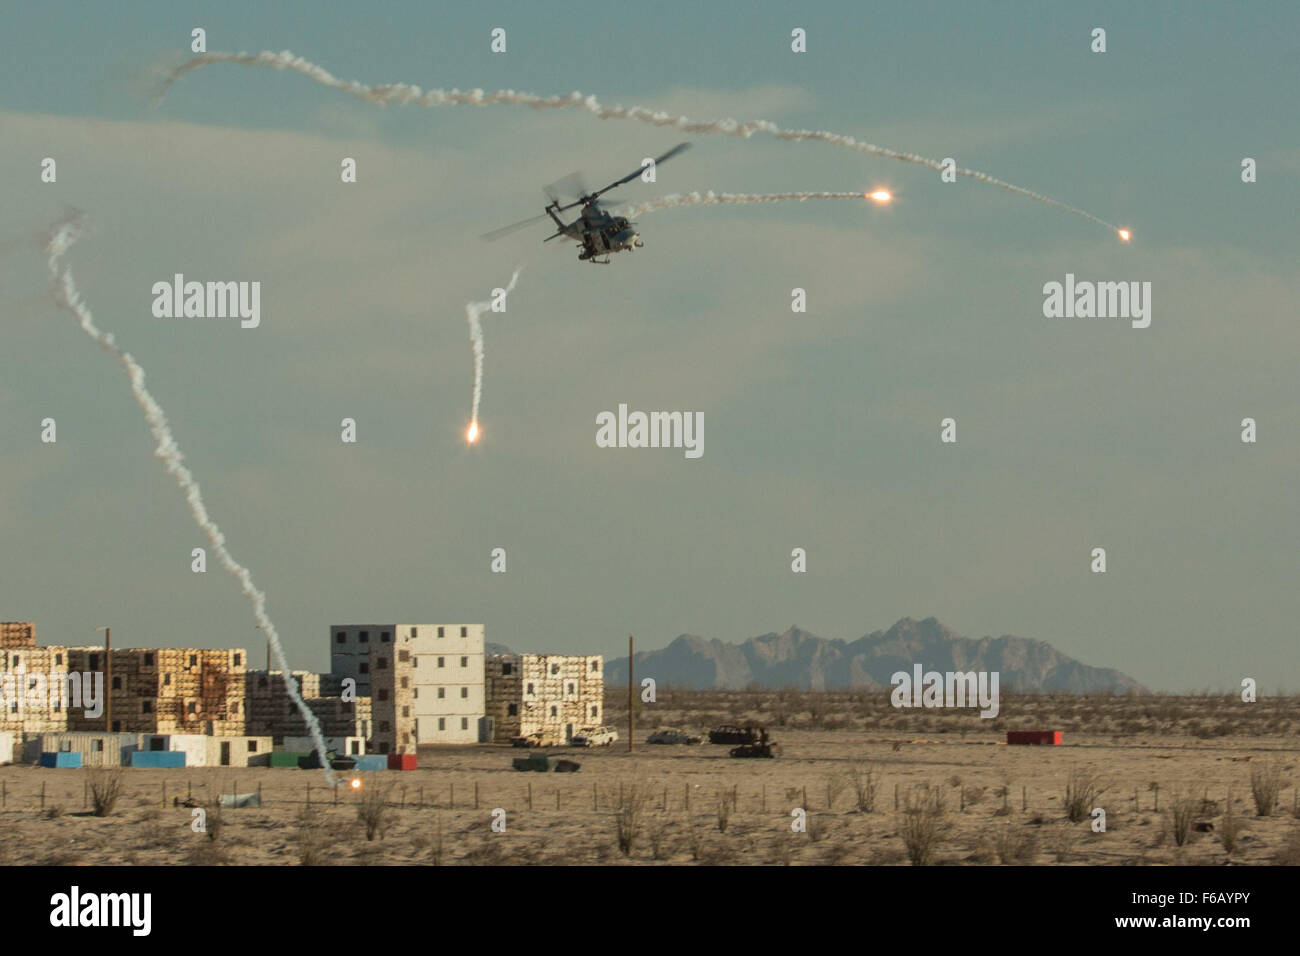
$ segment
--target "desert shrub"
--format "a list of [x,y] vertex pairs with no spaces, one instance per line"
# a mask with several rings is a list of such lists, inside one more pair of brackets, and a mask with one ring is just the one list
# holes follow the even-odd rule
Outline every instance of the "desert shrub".
[[1175,792],[1169,811],[1169,819],[1170,829],[1176,846],[1181,847],[1187,843],[1191,833],[1192,823],[1199,803],[1194,798]]
[[1239,841],[1242,828],[1241,821],[1234,808],[1231,793],[1229,793],[1223,816],[1219,824],[1218,837],[1226,853],[1233,853]]
[[1251,777],[1251,790],[1258,817],[1269,817],[1276,808],[1282,786],[1281,767],[1274,762],[1252,766]]
[[718,795],[717,810],[717,826],[720,833],[726,833],[732,810],[731,795],[724,791]]
[[94,816],[103,817],[111,814],[117,802],[123,796],[123,771],[116,769],[111,770],[97,769],[89,771],[89,782],[93,812]]
[[1068,863],[1074,858],[1079,838],[1078,832],[1072,827],[1066,824],[1062,824],[1049,833],[1047,840],[1049,850],[1052,852],[1057,863]]
[[616,813],[616,837],[619,850],[626,856],[631,855],[643,829],[645,807],[647,800],[646,792],[638,785],[634,785],[625,793],[623,801]]
[[868,814],[874,810],[879,783],[875,776],[874,766],[866,760],[860,760],[853,763],[849,771],[849,782],[854,795],[857,811]]
[[210,842],[217,842],[220,838],[224,824],[222,812],[223,809],[219,797],[208,802],[205,806],[205,820],[204,825],[206,834]]
[[1300,866],[1300,828],[1291,829],[1285,842],[1274,854],[1272,861],[1274,865],[1295,866]]
[[994,847],[1000,862],[1005,865],[1032,863],[1038,854],[1038,841],[1035,833],[1023,831],[1011,824],[1006,824],[997,831],[994,841]]
[[1069,821],[1073,823],[1081,822],[1089,817],[1097,796],[1102,792],[1095,777],[1088,771],[1077,767],[1071,770],[1067,778],[1064,803]]
[[381,841],[390,821],[387,788],[377,788],[365,790],[357,806],[357,818],[363,825],[366,841],[373,841],[378,837]]
[[649,821],[646,828],[646,835],[651,852],[652,860],[662,860],[666,858],[667,821],[664,814],[655,814]]
[[295,820],[296,826],[293,839],[296,855],[301,866],[318,866],[326,863],[326,839],[324,829],[315,815],[305,808]]
[[945,802],[940,788],[927,786],[915,789],[904,797],[903,820],[900,832],[911,863],[918,866],[931,864],[939,847],[945,838],[947,830]]

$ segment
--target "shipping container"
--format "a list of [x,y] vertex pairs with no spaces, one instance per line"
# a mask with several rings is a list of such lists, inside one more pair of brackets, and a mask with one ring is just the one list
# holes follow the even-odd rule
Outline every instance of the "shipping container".
[[388,770],[388,756],[379,754],[372,755],[359,755],[355,757],[356,763],[355,770],[360,771]]
[[[340,756],[355,756],[365,753],[365,738],[354,736],[341,737],[337,736],[326,736],[325,743],[327,751],[331,750]],[[288,750],[310,753],[316,748],[313,738],[309,736],[284,736],[283,747]]]
[[1014,745],[1036,745],[1059,746],[1062,742],[1062,731],[1007,731],[1007,743]]
[[301,761],[309,755],[294,751],[274,751],[270,755],[270,767],[287,768],[298,768]]
[[208,746],[208,736],[200,734],[146,734],[142,742],[142,750],[153,752],[179,752],[185,755],[185,767],[200,767],[207,766]]
[[80,754],[83,767],[117,767],[129,763],[129,753],[140,749],[141,738],[146,735],[125,733],[69,732],[40,734],[40,753],[62,752]]
[[417,756],[414,754],[388,754],[388,769],[393,770],[413,770],[417,769]]
[[40,754],[39,765],[44,768],[69,768],[78,769],[82,767],[81,753],[76,752],[48,752]]
[[182,768],[187,766],[187,753],[183,751],[160,751],[138,750],[130,753],[130,766],[135,767],[160,768]]

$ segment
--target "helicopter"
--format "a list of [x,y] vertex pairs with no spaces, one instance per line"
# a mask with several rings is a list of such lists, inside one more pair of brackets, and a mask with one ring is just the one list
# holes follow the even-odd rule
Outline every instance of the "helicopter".
[[[613,215],[600,206],[600,196],[642,175],[647,167],[654,168],[690,147],[685,141],[653,160],[653,167],[648,163],[601,189],[590,193],[576,173],[543,189],[550,201],[543,214],[482,235],[483,240],[492,241],[549,217],[558,227],[555,233],[545,238],[543,242],[562,237],[581,243],[578,259],[596,264],[609,264],[613,253],[641,248],[644,244],[634,228],[635,224],[625,217]],[[560,213],[579,206],[583,207],[578,218],[567,224],[560,218]],[[567,185],[566,191],[577,197],[573,202],[563,203],[558,192]]]

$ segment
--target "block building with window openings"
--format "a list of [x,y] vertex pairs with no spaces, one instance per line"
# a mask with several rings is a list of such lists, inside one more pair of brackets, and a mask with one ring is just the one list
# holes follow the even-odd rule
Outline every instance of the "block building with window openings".
[[499,742],[534,733],[540,733],[565,743],[580,729],[601,726],[604,712],[602,656],[583,656],[520,654],[494,654],[487,658],[486,667],[488,725],[493,739]]
[[355,679],[357,696],[370,696],[372,716],[370,750],[379,753],[415,753],[419,744],[454,744],[479,742],[484,737],[485,697],[484,666],[485,635],[483,625],[337,625],[330,628],[332,674],[338,679]]

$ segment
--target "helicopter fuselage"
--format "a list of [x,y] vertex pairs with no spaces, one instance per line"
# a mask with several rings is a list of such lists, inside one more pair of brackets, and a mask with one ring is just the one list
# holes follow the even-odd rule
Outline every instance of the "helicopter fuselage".
[[574,222],[566,224],[560,219],[552,205],[546,209],[559,228],[558,234],[579,242],[583,247],[579,254],[580,261],[596,261],[597,256],[608,256],[615,252],[630,251],[643,245],[639,235],[625,217],[611,215],[600,206],[598,201],[593,200],[583,206],[580,216]]

